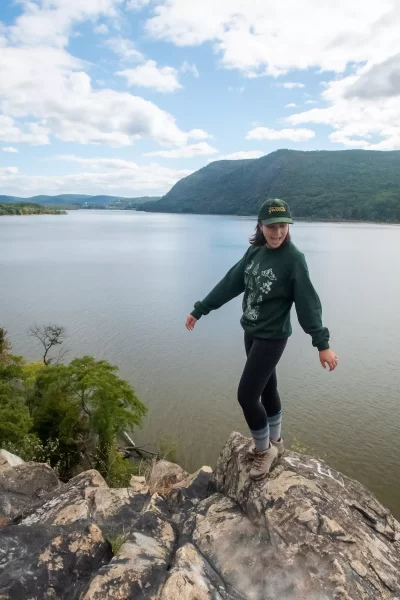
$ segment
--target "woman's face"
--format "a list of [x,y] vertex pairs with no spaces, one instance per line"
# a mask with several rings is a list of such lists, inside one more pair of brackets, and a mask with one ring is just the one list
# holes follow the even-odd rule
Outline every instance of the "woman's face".
[[284,241],[288,233],[289,229],[289,225],[286,223],[279,223],[271,225],[261,225],[262,230],[267,243],[268,247],[275,249],[279,248]]

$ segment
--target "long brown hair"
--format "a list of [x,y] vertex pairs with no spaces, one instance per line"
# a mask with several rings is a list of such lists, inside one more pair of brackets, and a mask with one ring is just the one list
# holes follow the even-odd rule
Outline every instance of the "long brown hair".
[[[266,244],[266,240],[262,230],[262,226],[261,222],[257,222],[256,228],[255,229],[255,233],[250,237],[249,241],[251,245],[256,246],[265,246]],[[281,247],[290,243],[291,238],[290,237],[290,232],[288,229],[288,232],[286,236],[284,241],[282,242]]]

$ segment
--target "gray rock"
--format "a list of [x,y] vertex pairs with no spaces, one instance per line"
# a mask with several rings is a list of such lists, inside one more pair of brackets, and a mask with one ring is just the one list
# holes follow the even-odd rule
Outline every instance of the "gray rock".
[[[33,503],[14,516],[11,524],[0,530],[0,599],[123,600],[327,600],[400,600],[400,524],[365,488],[332,469],[322,461],[290,452],[278,461],[265,481],[255,483],[249,479],[248,440],[235,432],[230,437],[221,454],[214,476],[209,468],[203,468],[190,477],[179,466],[163,461],[153,468],[149,493],[145,480],[134,478],[127,489],[111,489],[96,471],[85,472],[65,484],[59,484],[45,493],[31,494]],[[15,487],[26,465],[7,468]]]
[[41,600],[53,598],[64,600],[78,600],[93,574],[106,562],[111,559],[111,549],[98,526],[92,524],[77,530],[76,526],[21,525],[7,527],[1,530],[0,541],[0,598],[6,598],[10,600],[35,599]]
[[8,468],[0,472],[0,518],[4,522],[12,518],[18,513],[44,497],[49,492],[59,489],[61,485],[53,470],[46,464],[30,462],[19,464],[12,468]]
[[0,452],[0,472],[2,472],[8,469],[18,465],[20,464],[24,464],[23,460],[17,456],[5,450],[1,449]]
[[272,470],[268,478],[262,482],[255,483],[248,479],[249,466],[247,452],[250,442],[238,433],[233,433],[224,448],[217,465],[215,476],[218,490],[236,502],[252,522],[268,532],[271,544],[283,566],[292,560],[308,565],[302,576],[312,572],[314,583],[324,584],[325,593],[331,593],[333,598],[368,599],[392,599],[400,595],[400,546],[399,541],[400,525],[390,514],[362,485],[333,470],[323,461],[295,453],[287,453]]
[[215,600],[221,597],[218,590],[225,590],[224,584],[220,577],[216,574],[204,558],[198,551],[193,544],[189,543],[178,549],[176,553],[172,569],[164,586],[159,600]]
[[102,567],[92,581],[88,590],[81,600],[126,600],[134,598],[155,598],[156,594],[165,578],[165,574],[175,543],[175,534],[173,528],[154,511],[146,511],[138,521],[115,556],[108,565]]
[[160,460],[153,465],[149,479],[150,492],[160,491],[165,492],[170,490],[173,485],[186,479],[190,475],[178,465],[165,460]]
[[145,477],[137,476],[132,476],[129,484],[135,493],[142,493],[146,494],[149,492],[149,488],[147,484],[146,479]]
[[98,488],[109,488],[102,476],[96,470],[89,470],[73,478],[58,491],[54,491],[43,498],[43,500],[40,504],[36,503],[30,510],[24,512],[19,520],[26,525],[38,524],[61,525],[67,525],[79,522],[86,523],[90,521],[94,500],[94,495]]
[[173,489],[185,489],[187,497],[191,498],[204,499],[208,494],[210,483],[212,479],[212,469],[208,466],[203,466],[196,472],[185,479],[174,484]]

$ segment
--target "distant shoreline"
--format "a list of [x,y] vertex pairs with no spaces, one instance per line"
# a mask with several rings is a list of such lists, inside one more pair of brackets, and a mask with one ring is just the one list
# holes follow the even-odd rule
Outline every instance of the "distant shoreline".
[[[319,223],[335,223],[358,224],[362,224],[395,225],[400,226],[400,221],[383,221],[361,220],[331,219],[318,218],[314,219],[310,217],[293,217],[294,223],[298,222]],[[189,213],[177,212],[149,211],[137,210],[134,212],[138,212],[152,214],[171,214],[189,216],[208,216],[231,217],[237,217],[257,220],[257,215],[243,215],[220,213]]]
[[64,211],[52,212],[31,213],[23,214],[0,214],[0,217],[30,217],[43,216],[47,215],[47,216],[51,215],[55,216],[59,216],[68,214],[68,212],[63,210]]

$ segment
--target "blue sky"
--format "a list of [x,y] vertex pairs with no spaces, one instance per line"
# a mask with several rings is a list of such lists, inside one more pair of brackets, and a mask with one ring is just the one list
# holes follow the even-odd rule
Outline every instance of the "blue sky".
[[382,150],[400,150],[400,5],[394,0],[320,2],[316,0],[280,0],[280,4],[267,0],[98,0],[3,0],[0,6],[0,193],[28,196],[41,193],[102,193],[126,196],[160,195],[168,191],[176,181],[216,159],[256,158],[282,147],[303,150],[360,148]]

